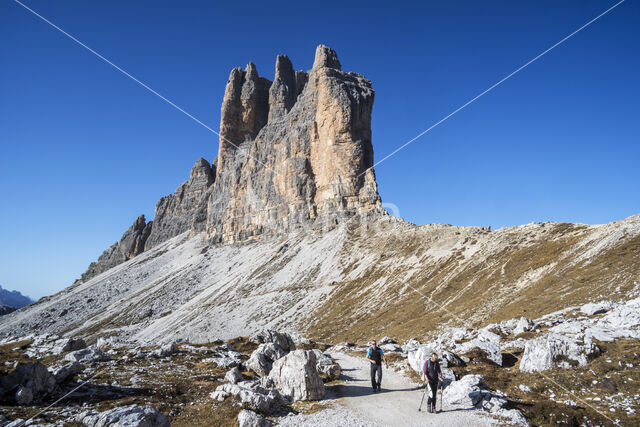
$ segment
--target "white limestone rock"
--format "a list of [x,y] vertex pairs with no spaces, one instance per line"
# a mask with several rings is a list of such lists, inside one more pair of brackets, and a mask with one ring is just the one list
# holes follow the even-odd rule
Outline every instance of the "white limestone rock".
[[581,366],[587,365],[588,357],[597,353],[599,348],[594,344],[589,342],[581,342],[573,336],[551,333],[528,341],[526,342],[524,353],[520,362],[520,370],[524,372],[540,372],[554,367],[559,358],[563,357],[575,361]]
[[72,362],[88,363],[95,362],[101,362],[110,360],[109,356],[104,353],[100,350],[94,345],[68,354],[63,359]]
[[118,407],[104,412],[86,411],[77,415],[76,421],[88,427],[105,427],[109,426],[116,427],[169,427],[169,421],[162,413],[155,408],[150,406],[128,405],[130,406]]
[[230,383],[235,384],[243,380],[243,377],[241,372],[238,367],[234,367],[228,371],[225,375],[224,379]]
[[611,301],[603,301],[596,303],[587,303],[580,307],[580,311],[584,314],[588,316],[592,316],[596,314],[600,314],[604,313],[608,311],[615,306]]
[[238,427],[268,427],[273,425],[273,422],[250,410],[245,410],[241,411],[238,415],[237,419],[238,423]]
[[317,361],[314,351],[295,350],[284,357],[275,361],[269,376],[274,382],[279,391],[286,396],[291,397],[294,401],[303,400],[318,400],[324,398],[325,390],[322,380],[318,374],[316,366]]
[[487,393],[486,388],[482,381],[482,376],[478,375],[466,375],[459,380],[452,383],[444,390],[443,395],[444,401],[451,405],[461,405],[467,407],[472,407],[482,401]]
[[320,351],[321,350],[312,350],[316,356],[316,365],[317,371],[321,379],[326,382],[335,380],[339,378],[341,374],[342,370],[341,366],[329,355]]

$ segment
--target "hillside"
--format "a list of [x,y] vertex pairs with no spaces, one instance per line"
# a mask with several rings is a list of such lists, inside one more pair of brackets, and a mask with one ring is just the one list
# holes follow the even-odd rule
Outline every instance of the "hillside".
[[315,230],[255,241],[221,245],[209,243],[205,236],[182,234],[83,283],[79,283],[51,297],[43,298],[26,310],[6,315],[0,327],[0,337],[47,332],[91,338],[117,336],[143,342],[167,342],[180,337],[196,343],[245,335],[267,327],[298,332],[310,338],[332,342],[367,339],[384,333],[399,338],[424,337],[442,326],[478,326],[523,315],[530,318],[589,301],[618,296],[622,298],[640,276],[640,216],[604,225],[553,223],[532,224],[490,231],[482,228],[441,225],[416,226],[391,217],[347,223],[329,231]]

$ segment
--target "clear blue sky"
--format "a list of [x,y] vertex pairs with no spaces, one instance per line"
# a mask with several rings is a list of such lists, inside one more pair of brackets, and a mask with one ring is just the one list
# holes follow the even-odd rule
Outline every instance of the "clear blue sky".
[[[363,73],[376,89],[372,129],[376,161],[615,3],[611,1],[433,1],[416,4],[397,2],[316,2],[308,6],[299,2],[165,2],[24,0],[26,4],[215,129],[219,126],[220,106],[229,69],[253,60],[261,74],[272,79],[276,54],[288,54],[297,69],[310,69],[317,43],[335,47],[345,70]],[[0,285],[38,298],[66,287],[143,212],[151,220],[156,201],[184,181],[192,164],[200,155],[212,161],[217,151],[217,137],[148,92],[10,0],[0,1],[0,177],[4,185],[0,213]],[[639,136],[640,3],[628,1],[475,103],[376,168],[382,200],[399,206],[401,216],[412,222],[502,227],[537,221],[607,222],[640,213]]]

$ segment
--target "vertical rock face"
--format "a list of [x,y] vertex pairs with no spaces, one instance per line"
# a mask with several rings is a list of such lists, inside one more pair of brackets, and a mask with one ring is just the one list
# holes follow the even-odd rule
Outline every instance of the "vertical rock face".
[[269,104],[268,123],[283,116],[289,112],[296,100],[298,93],[296,83],[296,75],[290,60],[286,55],[279,55],[276,60],[275,77],[269,91]]
[[204,230],[205,225],[207,200],[210,194],[215,177],[215,169],[205,159],[200,158],[191,169],[189,180],[181,184],[176,190],[174,194],[163,197],[156,205],[154,226],[143,248],[148,249],[162,242],[189,230],[200,231]]
[[254,139],[260,129],[267,123],[269,107],[269,89],[272,83],[264,78],[259,77],[254,63],[249,63],[244,71],[240,68],[235,68],[231,71],[225,91],[221,112],[220,140],[218,158],[218,168],[226,168],[229,160],[233,157],[238,146],[246,141]]
[[249,63],[244,70],[235,67],[229,75],[222,104],[218,155],[212,167],[205,159],[199,159],[191,170],[189,180],[178,187],[174,194],[164,197],[157,203],[154,224],[132,244],[129,237],[108,249],[86,274],[94,275],[168,239],[189,230],[193,233],[204,231],[211,242],[232,242],[266,234],[275,234],[305,226],[336,223],[338,218],[366,213],[384,215],[373,171],[373,151],[371,139],[371,114],[374,98],[374,92],[369,81],[359,74],[343,72],[336,51],[321,44],[316,50],[313,68],[309,71],[295,71],[289,58],[283,54],[277,57],[273,82],[259,75],[254,63]]
[[[234,115],[226,114],[231,97],[241,79],[229,79],[222,108],[221,137],[215,187],[210,197],[206,231],[212,240],[218,242],[242,240],[256,235],[276,233],[320,220],[331,221],[336,215],[350,215],[371,211],[383,214],[373,171],[373,154],[370,125],[374,94],[370,82],[361,75],[343,72],[335,51],[322,45],[317,48],[313,69],[309,73],[294,72],[288,57],[281,56],[277,58],[275,81],[270,85],[269,100],[266,106],[268,120],[252,139],[247,132],[234,150],[226,149],[228,130],[238,123]],[[265,113],[258,111],[256,115],[263,117]],[[231,73],[240,73],[238,68]]]

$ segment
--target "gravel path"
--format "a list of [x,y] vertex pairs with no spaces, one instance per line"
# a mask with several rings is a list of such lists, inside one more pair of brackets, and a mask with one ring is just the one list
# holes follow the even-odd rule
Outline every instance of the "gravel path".
[[459,427],[466,426],[490,426],[499,424],[497,420],[491,418],[481,411],[473,409],[443,405],[443,411],[437,414],[426,413],[426,396],[422,408],[422,412],[418,412],[422,391],[407,376],[392,369],[383,368],[382,392],[373,394],[370,383],[368,363],[362,358],[358,358],[339,352],[333,352],[332,356],[343,367],[342,384],[327,387],[329,399],[336,397],[336,405],[325,410],[308,415],[285,417],[279,421],[279,425],[292,426],[312,426],[316,425],[335,426],[451,426]]

